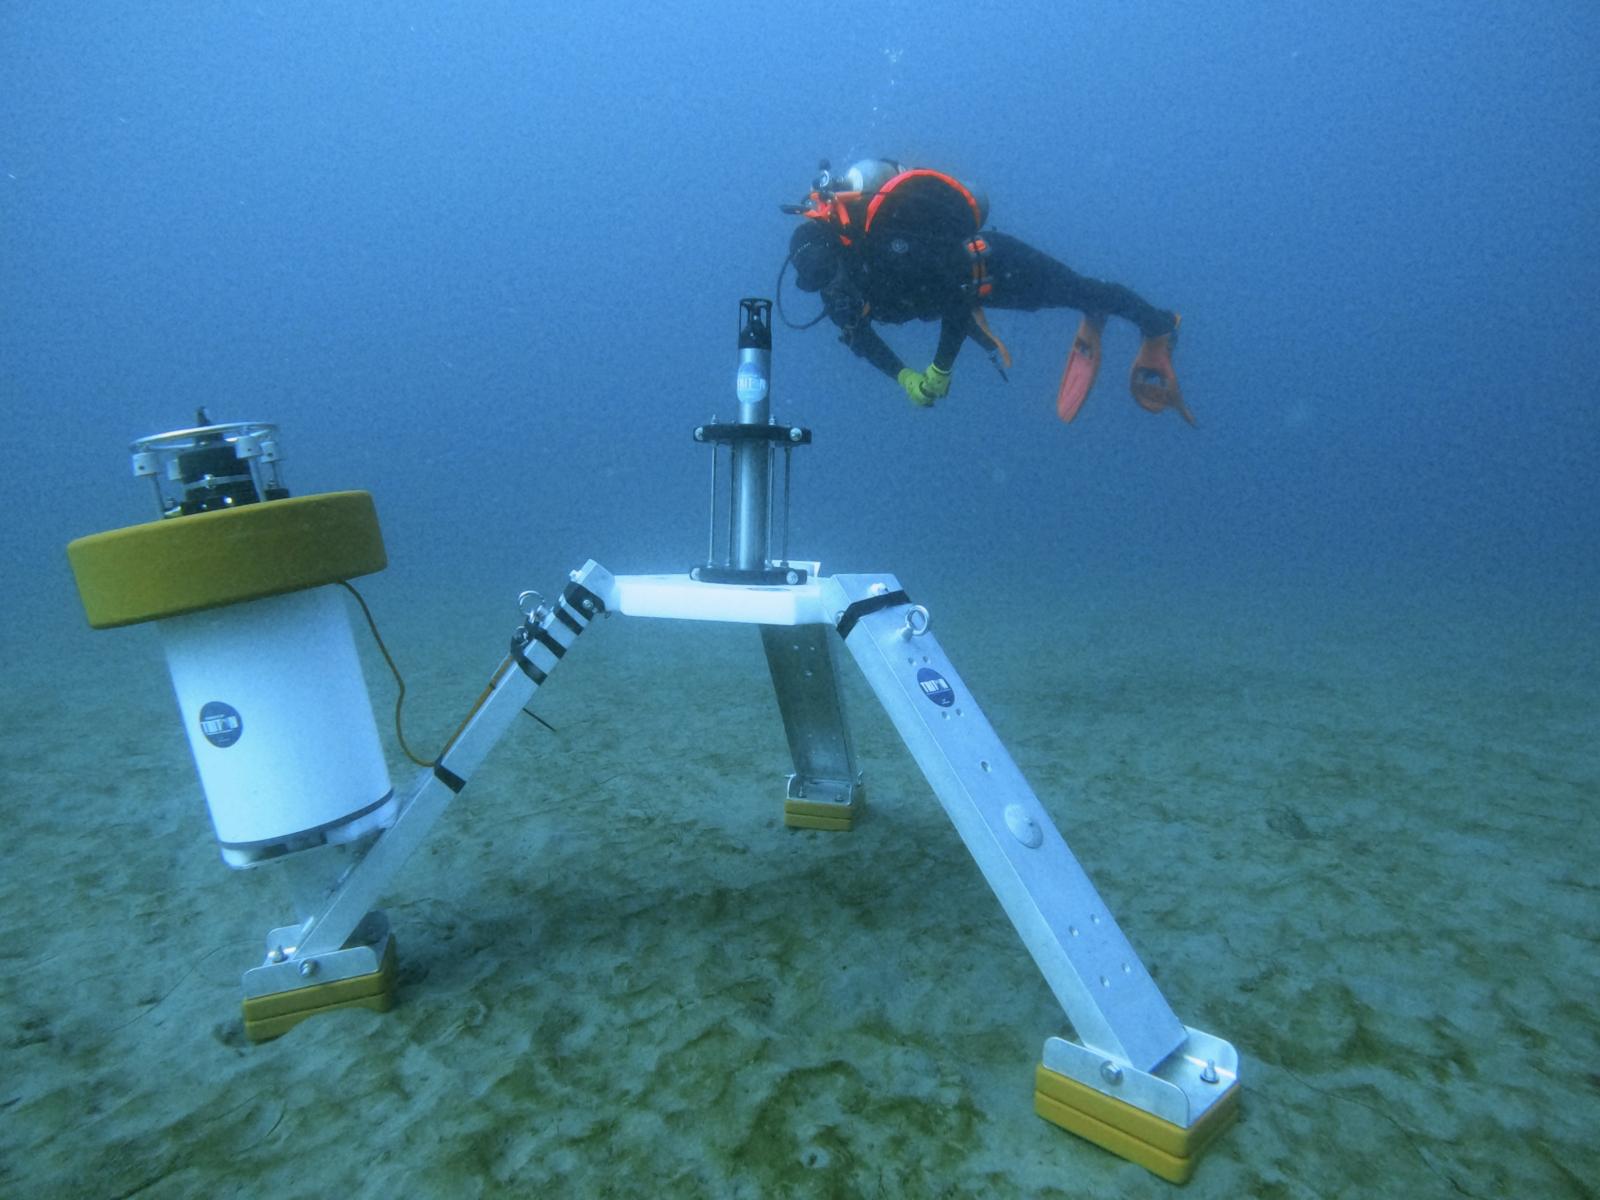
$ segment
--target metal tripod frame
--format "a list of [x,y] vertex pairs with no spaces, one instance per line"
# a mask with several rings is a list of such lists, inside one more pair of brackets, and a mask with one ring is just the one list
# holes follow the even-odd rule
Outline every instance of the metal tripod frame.
[[[342,875],[324,887],[299,867],[302,921],[270,932],[265,961],[244,974],[246,1026],[253,1038],[273,1037],[315,1011],[354,1004],[383,1008],[393,989],[395,951],[387,920],[373,908],[393,876],[585,630],[603,614],[758,625],[792,757],[785,807],[786,823],[822,830],[851,828],[863,793],[839,686],[838,649],[841,644],[857,663],[1064,1011],[1076,1037],[1047,1039],[1035,1079],[1038,1114],[1175,1182],[1189,1178],[1197,1155],[1237,1112],[1239,1055],[1227,1041],[1181,1024],[928,626],[929,616],[890,574],[821,575],[819,563],[768,557],[775,525],[787,546],[790,449],[811,442],[809,431],[773,422],[767,397],[771,306],[749,300],[742,302],[738,422],[697,427],[696,440],[731,451],[724,503],[714,455],[709,561],[685,574],[615,576],[592,559],[574,573],[557,599],[525,611],[506,658],[453,740],[403,795],[395,823],[357,848]],[[781,525],[774,511],[773,461],[778,446],[784,451]]]

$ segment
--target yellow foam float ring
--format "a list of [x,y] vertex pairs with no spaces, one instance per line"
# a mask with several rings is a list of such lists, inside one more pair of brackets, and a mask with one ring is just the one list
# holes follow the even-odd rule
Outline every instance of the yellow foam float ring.
[[96,629],[130,625],[321,586],[380,571],[388,564],[372,496],[362,490],[290,498],[167,519],[78,538],[66,548],[89,624]]

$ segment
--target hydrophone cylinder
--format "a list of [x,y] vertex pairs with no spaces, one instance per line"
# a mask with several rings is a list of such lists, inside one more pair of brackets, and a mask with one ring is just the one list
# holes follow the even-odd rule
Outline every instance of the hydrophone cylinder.
[[276,432],[272,425],[207,425],[141,440],[133,445],[135,474],[155,480],[163,519],[79,538],[67,550],[91,627],[104,628],[150,622],[160,631],[184,724],[225,862],[244,868],[315,845],[350,841],[393,823],[397,810],[342,594],[334,584],[383,569],[386,557],[371,495],[357,491],[290,498],[279,474]]
[[[770,442],[757,438],[743,438],[732,443],[733,509],[732,547],[734,568],[743,571],[763,571],[767,565],[770,491]],[[740,301],[740,322],[736,384],[740,425],[764,427],[770,423],[771,323],[771,301],[746,297]]]
[[232,867],[246,867],[293,850],[327,842],[348,842],[392,823],[396,806],[341,588],[325,586],[157,620],[185,729],[224,860]]

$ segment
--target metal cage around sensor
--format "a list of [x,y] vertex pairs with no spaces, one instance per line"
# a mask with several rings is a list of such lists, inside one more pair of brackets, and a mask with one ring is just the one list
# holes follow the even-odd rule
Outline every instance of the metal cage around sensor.
[[130,445],[134,475],[153,479],[162,516],[171,517],[223,510],[289,496],[281,471],[277,427],[271,423],[239,422],[200,426],[141,438]]

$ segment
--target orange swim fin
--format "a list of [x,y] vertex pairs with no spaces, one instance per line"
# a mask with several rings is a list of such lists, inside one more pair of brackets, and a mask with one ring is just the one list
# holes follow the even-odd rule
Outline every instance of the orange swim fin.
[[1064,422],[1071,422],[1077,414],[1095,381],[1101,360],[1101,334],[1106,318],[1103,314],[1085,314],[1076,333],[1071,351],[1063,371],[1057,394],[1057,415]]
[[1193,427],[1196,421],[1184,402],[1180,386],[1176,377],[1171,358],[1174,332],[1143,340],[1130,372],[1130,392],[1137,403],[1147,411],[1158,413],[1170,408],[1175,409]]

